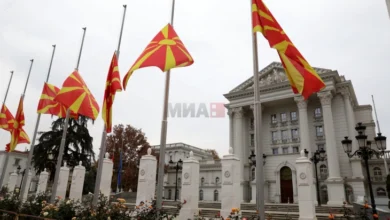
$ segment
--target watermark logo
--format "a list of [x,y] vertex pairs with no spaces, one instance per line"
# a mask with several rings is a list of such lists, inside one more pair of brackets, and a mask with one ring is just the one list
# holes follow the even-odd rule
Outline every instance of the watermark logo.
[[200,104],[192,103],[169,103],[168,108],[168,117],[175,118],[198,118],[202,117],[207,118],[222,118],[226,116],[224,103],[198,103]]

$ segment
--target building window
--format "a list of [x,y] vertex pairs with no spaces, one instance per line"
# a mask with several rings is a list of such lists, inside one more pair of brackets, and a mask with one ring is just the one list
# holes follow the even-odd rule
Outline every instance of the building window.
[[386,190],[383,188],[380,187],[376,189],[376,192],[377,196],[386,196]]
[[288,154],[288,148],[282,148],[283,152],[283,154]]
[[201,179],[201,185],[203,185],[205,181],[205,178],[203,176]]
[[373,172],[374,170],[374,181],[381,181],[382,179],[382,173],[380,168],[378,167],[374,167]]
[[298,129],[292,129],[291,132],[292,139],[295,140],[299,138],[299,136]]
[[219,194],[217,189],[216,191],[215,189],[214,194],[214,201],[218,201]]
[[271,122],[272,124],[276,124],[277,123],[277,119],[276,114],[272,114],[271,117]]
[[321,164],[319,170],[320,168],[320,177],[323,179],[327,178],[328,173],[327,166],[325,164]]
[[316,126],[316,136],[319,137],[323,137],[324,136],[323,127],[324,126]]
[[317,107],[319,108],[316,108],[314,114],[315,118],[319,118],[323,116],[322,115],[321,108]]
[[296,146],[294,146],[293,149],[293,153],[299,153],[299,148]]
[[277,131],[273,131],[272,134],[272,141],[277,141],[278,139],[278,135]]
[[285,113],[281,113],[281,122],[287,122],[287,114]]
[[324,144],[318,144],[317,147],[318,150],[325,149],[324,146]]
[[277,155],[278,153],[278,148],[273,148],[272,151],[274,155]]
[[251,181],[254,181],[255,179],[255,168],[252,168],[251,173]]
[[296,121],[297,119],[297,112],[293,111],[295,112],[292,112],[290,113],[291,121]]
[[217,185],[218,184],[219,184],[220,179],[218,178],[220,177],[216,177],[215,181]]
[[254,134],[251,134],[250,136],[250,140],[251,146],[254,146]]
[[178,178],[178,186],[182,185],[181,184],[181,178]]
[[288,137],[288,133],[287,130],[282,130],[281,132],[282,136],[282,140],[285,141],[287,141]]
[[203,199],[203,190],[200,190],[199,193],[199,200],[202,201]]
[[253,130],[254,128],[254,118],[251,118],[250,121],[250,129]]
[[21,159],[19,158],[15,158],[14,162],[14,166],[18,166],[20,163]]
[[172,194],[172,190],[170,188],[168,191],[168,200],[171,200]]
[[170,155],[170,159],[172,162],[172,155]]

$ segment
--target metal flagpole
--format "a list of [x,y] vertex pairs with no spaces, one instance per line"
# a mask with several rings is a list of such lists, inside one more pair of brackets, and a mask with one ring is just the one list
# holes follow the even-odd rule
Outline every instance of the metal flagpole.
[[[251,28],[252,38],[253,60],[253,70],[254,92],[254,126],[255,134],[254,143],[256,151],[256,158],[257,164],[255,177],[256,179],[256,207],[258,219],[265,220],[264,197],[264,178],[263,159],[264,161],[263,154],[263,148],[261,139],[262,121],[262,114],[260,98],[260,93],[258,80],[259,76],[258,63],[257,37],[257,32],[253,33],[253,22]],[[251,14],[252,16],[252,0],[249,0],[250,4]]]
[[[6,172],[7,167],[9,158],[9,152],[5,154],[5,161],[3,167],[2,174],[0,178],[0,186],[2,186],[4,181],[4,179]],[[31,59],[30,62],[31,62],[27,78],[23,93],[22,93],[21,97],[22,101],[23,102],[25,94],[27,87],[31,72],[34,60],[35,59]]]
[[[159,218],[161,209],[162,208],[163,178],[164,175],[165,157],[166,140],[167,136],[167,121],[168,103],[169,99],[170,77],[170,70],[168,70],[166,74],[165,89],[164,96],[163,109],[163,113],[161,129],[160,145],[159,158],[159,162],[157,190],[157,218]],[[173,26],[174,22],[175,2],[175,0],[172,0],[171,16],[170,20],[170,24]]]
[[[51,203],[53,203],[55,199],[56,196],[58,183],[60,170],[62,163],[66,138],[70,114],[70,109],[67,109],[66,114],[66,116],[64,124],[62,137],[60,146],[58,154],[56,167],[55,176],[52,188]],[[74,69],[78,70],[80,62],[83,47],[85,36],[86,31],[86,27],[83,27],[83,35],[78,58],[76,66],[76,68]]]
[[[28,157],[28,161],[27,161],[25,170],[28,172],[30,171],[32,157],[35,144],[36,136],[37,134],[40,121],[41,115],[39,112],[37,118],[36,122],[33,137],[31,143],[30,149]],[[47,76],[45,83],[47,83],[48,82],[51,70],[52,64],[54,57],[56,46],[57,45],[52,45],[53,49],[48,71]],[[23,196],[25,192],[25,191],[29,189],[26,189],[27,181],[28,178],[23,178],[22,185],[20,193],[20,199],[23,200]]]
[[[372,97],[373,104],[375,116],[376,118],[376,122],[378,129],[378,133],[381,133],[381,131],[378,118],[376,109],[376,105],[375,104],[373,95],[371,95]],[[387,176],[389,173],[388,165],[386,160],[386,156],[384,155],[383,160],[384,160],[385,172]]]
[[[93,204],[95,207],[97,204],[100,192],[100,185],[102,173],[102,167],[104,159],[104,156],[106,152],[106,141],[107,135],[106,131],[106,127],[104,124],[102,135],[101,145],[100,150],[98,164],[97,177],[96,177],[94,193]],[[119,54],[122,36],[125,18],[127,5],[123,5],[124,9],[122,20],[121,28],[119,38],[118,44],[116,52],[117,60],[119,59]]]

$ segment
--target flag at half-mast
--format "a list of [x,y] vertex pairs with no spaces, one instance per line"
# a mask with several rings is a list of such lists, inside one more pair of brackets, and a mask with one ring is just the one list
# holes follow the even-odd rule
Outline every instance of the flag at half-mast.
[[114,53],[112,59],[111,64],[108,71],[104,96],[102,111],[102,117],[104,121],[106,128],[106,133],[110,133],[112,129],[112,108],[116,92],[118,92],[122,91],[120,76],[118,65],[118,61],[117,58],[116,53]]
[[[48,83],[44,83],[44,85],[37,109],[37,113],[44,114],[48,114],[57,116],[60,118],[65,118],[66,116],[66,107],[60,103],[54,100],[54,99],[60,90],[59,88],[53,85]],[[77,114],[73,112],[71,112],[71,117],[76,118],[77,118]]]
[[99,113],[99,106],[96,101],[94,97],[91,93],[86,84],[76,69],[75,71],[70,74],[68,78],[64,81],[63,86],[54,99],[56,101],[62,104],[72,112],[78,115],[82,115],[95,120]]
[[0,128],[11,132],[11,130],[12,130],[15,118],[6,106],[7,105],[3,104],[0,113]]
[[173,68],[189,66],[195,63],[193,59],[178,36],[173,27],[169,24],[167,24],[152,40],[147,46],[139,57],[130,69],[125,76],[123,80],[123,88],[126,89],[127,83],[133,72],[138,69],[146,67],[158,67],[161,71],[165,72]]
[[314,69],[305,59],[291,41],[262,0],[252,0],[252,17],[253,31],[254,33],[259,32],[268,40],[270,47],[276,49],[278,53],[285,70],[291,86],[294,93],[303,95],[302,96],[306,99],[312,94],[320,91],[325,88],[324,82]]
[[25,124],[25,120],[23,106],[23,95],[20,99],[19,105],[17,111],[11,133],[11,141],[8,145],[7,143],[6,151],[10,152],[14,151],[17,145],[22,143],[26,143],[29,144],[30,140],[28,136],[24,130],[23,127]]

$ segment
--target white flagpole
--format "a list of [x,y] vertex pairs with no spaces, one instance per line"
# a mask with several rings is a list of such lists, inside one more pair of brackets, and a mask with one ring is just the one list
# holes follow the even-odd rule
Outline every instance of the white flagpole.
[[[100,192],[100,185],[102,173],[102,169],[104,158],[104,156],[106,152],[106,140],[107,136],[106,127],[104,124],[103,130],[100,150],[98,164],[97,177],[96,177],[94,193],[93,201],[93,205],[96,206],[97,204]],[[122,20],[122,23],[120,32],[118,44],[116,52],[117,60],[119,60],[119,54],[122,36],[125,19],[127,5],[123,5],[124,9]]]
[[[167,130],[167,117],[169,96],[170,80],[170,70],[168,70],[166,74],[165,89],[164,95],[163,112],[162,122],[161,129],[160,148],[159,153],[159,164],[157,188],[157,198],[156,202],[157,208],[157,218],[159,218],[161,209],[162,209],[162,204],[163,182],[164,173],[165,159],[165,150],[166,146]],[[171,16],[170,20],[170,24],[173,26],[174,20],[175,4],[175,0],[172,0]]]
[[[9,152],[5,154],[5,159],[3,167],[2,174],[0,180],[0,186],[2,186],[4,181],[4,178],[6,173],[9,157]],[[27,87],[31,72],[34,60],[35,59],[31,59],[30,62],[30,66],[26,82],[24,89],[24,90],[21,96],[22,102],[23,102]]]
[[[30,171],[32,157],[35,144],[36,136],[37,134],[40,121],[41,115],[39,112],[36,121],[35,128],[32,140],[31,139],[31,144],[27,162],[25,170],[28,172]],[[54,57],[56,46],[57,45],[52,45],[53,49],[51,59],[49,66],[49,71],[48,69],[47,77],[45,83],[47,83],[48,82],[51,70],[52,64]],[[21,189],[19,197],[22,201],[23,200],[23,196],[26,190],[28,190],[26,187],[28,178],[23,178],[22,186]]]
[[[263,148],[261,139],[262,123],[262,114],[260,98],[259,81],[258,59],[257,40],[257,33],[253,33],[253,22],[251,28],[252,41],[253,59],[253,70],[254,92],[254,127],[255,133],[254,146],[256,150],[256,172],[255,176],[256,182],[256,207],[258,219],[265,220],[264,197],[264,179],[263,160],[264,162],[263,153]],[[251,14],[252,17],[252,0],[249,0],[250,4]]]
[[[374,96],[372,94],[371,97],[372,95],[372,99],[374,110],[375,115],[376,119],[377,129],[378,127],[378,133],[381,133],[381,131],[379,122],[377,114],[376,107],[374,100]],[[390,174],[389,173],[388,165],[386,159],[387,159],[385,154],[384,157],[383,156],[385,171],[386,175]]]
[[[64,151],[66,138],[70,114],[70,109],[67,109],[66,114],[66,116],[64,124],[62,137],[60,146],[57,159],[56,169],[55,176],[52,188],[51,203],[54,203],[57,192],[58,182],[59,178],[59,174],[62,162]],[[83,47],[85,36],[86,31],[86,27],[83,28],[83,35],[81,44],[78,58],[76,66],[76,68],[74,69],[78,70],[80,62]]]

